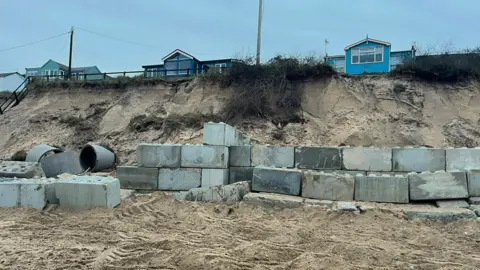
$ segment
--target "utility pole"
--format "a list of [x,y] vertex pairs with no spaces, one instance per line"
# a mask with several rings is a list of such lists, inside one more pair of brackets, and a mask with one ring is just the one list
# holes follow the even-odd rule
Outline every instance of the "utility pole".
[[74,27],[72,26],[70,33],[70,43],[69,58],[69,62],[67,78],[70,79],[71,77],[72,63],[72,59],[73,43]]
[[256,64],[259,65],[260,63],[260,58],[261,52],[260,54],[261,48],[261,32],[262,26],[263,8],[263,0],[259,0],[259,5],[258,24],[257,43],[256,62]]

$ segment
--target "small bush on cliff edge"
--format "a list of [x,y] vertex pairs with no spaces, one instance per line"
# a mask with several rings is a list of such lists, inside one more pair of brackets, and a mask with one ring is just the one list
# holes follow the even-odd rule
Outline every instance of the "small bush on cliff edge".
[[236,119],[241,119],[249,117],[270,119],[275,123],[281,123],[298,122],[303,120],[301,114],[301,105],[303,94],[303,83],[308,80],[313,79],[317,79],[329,77],[337,72],[329,65],[324,64],[322,60],[312,57],[300,59],[300,58],[278,56],[263,64],[255,65],[252,57],[239,62],[234,63],[228,71],[222,74],[217,73],[205,76],[207,79],[219,81],[223,87],[231,87],[233,91],[233,96],[225,106],[223,114],[224,120],[230,122]]

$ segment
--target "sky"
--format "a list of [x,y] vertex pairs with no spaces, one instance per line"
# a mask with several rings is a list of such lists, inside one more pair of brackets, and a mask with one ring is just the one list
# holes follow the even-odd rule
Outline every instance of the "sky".
[[[30,0],[1,0],[0,11],[0,72],[25,72],[25,68],[42,66],[49,58],[68,65],[69,47],[69,34],[35,44],[11,50],[5,49],[41,40],[67,32],[74,26],[73,67],[97,65],[102,72],[141,70],[142,65],[162,63],[162,58],[178,47],[202,60],[221,58],[242,57],[246,55],[255,55],[257,38],[258,0],[50,0],[46,1]],[[367,37],[390,42],[393,50],[409,50],[414,42],[421,48],[443,47],[456,48],[472,48],[480,45],[478,31],[480,24],[480,0],[362,0],[264,0],[264,8],[262,34],[262,62],[279,54],[300,56],[321,55],[325,54],[325,38],[329,41],[327,49],[329,55],[343,54],[345,47]]]

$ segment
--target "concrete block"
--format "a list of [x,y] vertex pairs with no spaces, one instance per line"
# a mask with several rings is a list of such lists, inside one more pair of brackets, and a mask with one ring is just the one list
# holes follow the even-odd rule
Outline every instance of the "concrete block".
[[340,170],[319,170],[327,173],[333,173],[342,175],[347,174],[354,176],[358,175],[356,174],[366,175],[367,172],[363,171],[358,171]]
[[26,178],[45,177],[45,174],[39,162],[32,162],[10,161],[2,161],[0,164],[0,177],[13,178]]
[[370,175],[368,176],[355,176],[355,200],[362,201],[382,202],[397,203],[409,203],[409,185],[408,178],[403,176],[374,175]]
[[181,145],[155,144],[144,144],[146,143],[137,145],[137,164],[139,167],[164,168],[176,168],[180,167],[181,155]]
[[304,205],[309,206],[315,206],[331,208],[333,207],[333,201],[327,200],[323,200],[309,199],[305,199],[304,201]]
[[190,190],[184,199],[191,201],[216,202],[221,202],[230,204],[239,202],[243,199],[246,194],[250,192],[250,186],[248,182],[239,182],[232,184],[228,185],[208,187],[196,188]]
[[242,145],[244,146],[230,146],[229,149],[229,166],[240,167],[250,167],[251,165],[251,146],[247,145]]
[[132,166],[118,166],[116,172],[116,176],[119,180],[122,188],[127,189],[157,190],[158,189],[159,169],[155,168],[144,168]]
[[60,153],[56,154],[47,156],[41,159],[41,165],[45,173],[46,177],[56,177],[61,174],[66,173],[73,174],[71,175],[79,174],[84,172],[82,168],[79,160],[79,156],[76,152],[72,151],[67,151]]
[[469,208],[470,205],[464,200],[439,200],[441,201],[436,201],[435,203],[438,208]]
[[445,149],[421,148],[393,148],[392,151],[392,159],[393,171],[408,172],[418,172],[429,171],[433,172],[441,170],[445,170],[446,162],[446,154]]
[[295,147],[295,167],[303,169],[321,169],[340,170],[342,166],[341,149],[333,147]]
[[467,173],[468,188],[469,196],[474,197],[480,197],[480,170],[469,170]]
[[47,202],[46,191],[46,186],[38,181],[30,181],[21,181],[20,188],[20,205],[24,207],[29,207],[37,209],[42,209],[46,206]]
[[369,148],[358,147],[354,148],[343,148],[342,152],[343,160],[343,169],[350,170],[377,171],[391,171],[392,167],[392,149],[386,148]]
[[222,146],[198,145],[182,145],[181,164],[182,167],[193,168],[228,168],[229,158],[229,152],[228,147]]
[[252,147],[252,166],[278,167],[281,168],[283,167],[292,168],[294,167],[294,147],[284,146],[275,146],[257,145]]
[[112,208],[120,204],[120,181],[117,179],[112,177],[90,176],[73,176],[73,177],[57,181],[55,185],[55,191],[61,206],[71,208],[83,208],[103,207]]
[[468,199],[468,203],[472,205],[480,205],[480,197],[471,197]]
[[242,134],[237,130],[233,127],[227,124],[223,123],[213,123],[204,123],[203,134],[203,144],[208,145],[229,146],[238,145],[242,145],[244,140]]
[[303,175],[302,184],[302,197],[323,200],[354,200],[354,193],[355,183],[354,176],[346,174],[343,175],[319,172],[310,171],[306,171]]
[[301,190],[302,172],[298,170],[290,169],[271,168],[263,167],[256,167],[254,170],[252,182],[252,190],[260,192],[276,193],[299,196]]
[[466,176],[466,172],[452,172],[438,171],[436,172],[423,172],[419,174],[415,173],[411,173],[408,175],[410,190],[410,200],[433,200],[456,199],[468,198],[468,192]]
[[200,187],[201,183],[202,175],[202,170],[200,169],[183,168],[173,169],[166,168],[159,170],[158,183],[158,190],[171,190],[180,191],[184,190],[187,191],[193,188]]
[[268,208],[278,208],[282,209],[291,208],[297,208],[302,207],[304,199],[300,197],[284,195],[268,193],[249,193],[243,197],[243,202],[246,204],[254,205],[263,207]]
[[419,219],[424,220],[449,221],[459,220],[466,219],[476,219],[477,217],[473,211],[466,209],[457,208],[459,209],[410,209],[404,210],[404,214],[406,218],[412,220]]
[[480,148],[459,148],[455,149],[446,149],[446,171],[457,170],[463,171],[474,170],[480,170]]
[[201,176],[202,180],[201,181],[201,187],[211,187],[221,185],[227,185],[229,181],[229,169],[202,169]]
[[253,177],[253,175],[254,167],[230,167],[229,172],[229,183],[231,184],[236,182],[245,181],[252,181]]
[[342,212],[354,212],[358,211],[357,207],[352,203],[350,202],[337,202],[336,206],[336,210]]
[[382,175],[395,176],[397,175],[402,176],[406,176],[410,173],[408,172],[382,172],[368,171],[370,172],[366,172],[366,174],[367,176],[372,175]]
[[0,207],[15,207],[20,205],[20,181],[10,179],[10,181],[1,181],[0,184]]

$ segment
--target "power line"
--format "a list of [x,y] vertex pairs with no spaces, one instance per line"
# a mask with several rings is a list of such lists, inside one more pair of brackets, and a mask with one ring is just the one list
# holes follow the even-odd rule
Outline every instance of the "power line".
[[70,33],[70,31],[65,33],[64,33],[54,36],[48,38],[33,42],[17,46],[0,50],[0,52],[2,52],[19,48],[35,44],[42,42],[59,37]]
[[125,40],[118,38],[110,36],[109,36],[99,33],[85,29],[78,27],[74,27],[77,29],[93,34],[106,38],[118,41],[135,45],[140,46],[148,47],[153,48],[157,48],[159,47],[143,44],[139,43],[126,40]]

